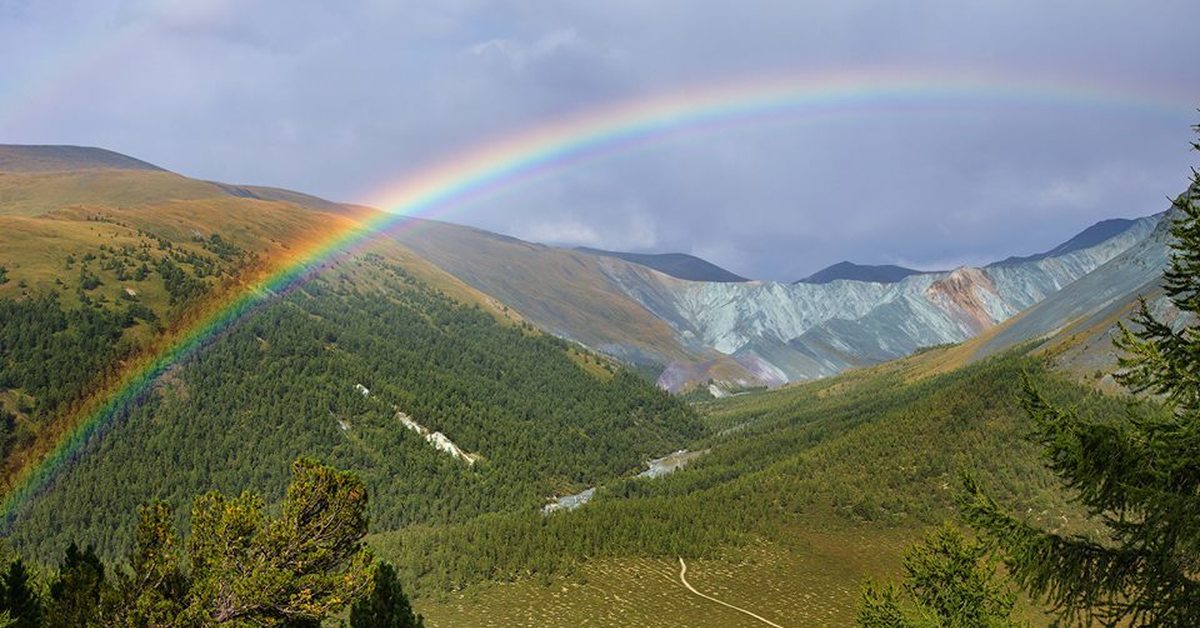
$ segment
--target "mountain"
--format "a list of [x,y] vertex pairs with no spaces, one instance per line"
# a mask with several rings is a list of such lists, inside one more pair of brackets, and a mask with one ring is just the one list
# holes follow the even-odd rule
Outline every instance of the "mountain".
[[[559,249],[447,223],[415,219],[401,221],[388,235],[406,249],[484,296],[493,307],[503,308],[551,333],[658,374],[660,386],[676,391],[712,379],[740,387],[824,377],[850,368],[901,357],[923,347],[960,342],[987,331],[1084,276],[1140,241],[1154,229],[1159,217],[1100,222],[1045,253],[975,268],[967,267],[941,272],[912,272],[908,269],[840,264],[814,276],[816,282],[724,281],[732,274],[690,256],[648,256]],[[223,198],[225,202],[280,203],[351,218],[373,210],[346,206],[289,190],[203,182],[160,171],[107,171],[100,182],[94,170],[68,173],[9,175],[9,183],[38,202],[11,193],[10,211],[29,213],[92,199],[127,208],[155,202]],[[715,281],[680,279],[692,271],[717,275]],[[664,262],[682,260],[688,263],[669,272]]]
[[712,379],[740,386],[781,383],[831,375],[845,369],[894,359],[924,347],[964,341],[1000,323],[1102,265],[1149,234],[1160,219],[1154,216],[1131,221],[1110,238],[1095,243],[1096,228],[1069,240],[1056,253],[1023,262],[913,274],[893,283],[847,280],[826,283],[714,282],[682,280],[623,259],[552,248],[447,223],[430,223],[396,230],[396,237],[408,247],[475,288],[500,300],[543,328],[619,358],[662,368],[659,384],[674,391]]
[[809,276],[799,280],[795,283],[824,284],[839,280],[848,280],[889,284],[898,282],[908,276],[921,273],[921,271],[894,265],[860,265],[845,260],[825,268]]
[[[595,619],[610,626],[649,623],[668,607],[680,626],[739,621],[681,594],[676,577],[685,559],[702,585],[786,625],[852,622],[863,576],[887,577],[900,569],[900,548],[953,513],[954,481],[971,471],[997,499],[1041,525],[1080,521],[1085,513],[1054,489],[1017,399],[1023,377],[1090,417],[1117,416],[1129,400],[1099,394],[1023,354],[1033,348],[1088,376],[1112,363],[1108,338],[1142,293],[1161,311],[1159,276],[1167,258],[1168,226],[1161,213],[1071,239],[1036,259],[910,275],[889,283],[848,279],[823,283],[691,281],[618,257],[555,248],[438,221],[405,219],[344,257],[314,267],[308,280],[269,298],[170,369],[62,460],[51,482],[19,501],[3,532],[16,549],[44,564],[56,563],[69,539],[95,545],[110,559],[130,547],[136,503],[161,498],[185,526],[187,498],[207,490],[260,492],[271,509],[283,493],[290,461],[301,455],[356,472],[370,490],[371,547],[390,561],[433,625],[562,625]],[[201,181],[149,167],[40,168],[46,154],[28,154],[0,169],[0,480],[9,491],[17,472],[42,459],[70,427],[68,418],[110,389],[130,364],[144,363],[262,278],[291,265],[332,232],[359,228],[378,213],[287,190]],[[822,380],[699,403],[699,412],[598,351],[656,373],[662,388],[681,389],[697,383],[770,384],[834,375]],[[646,478],[645,467],[667,453],[688,464],[668,480]],[[589,504],[545,515],[543,505],[586,493]]]
[[100,169],[165,171],[157,166],[110,150],[92,147],[53,145],[0,145],[0,172],[44,172]]
[[691,255],[679,253],[645,254],[609,251],[585,247],[576,247],[575,250],[593,255],[616,258],[648,267],[676,278],[692,281],[725,282],[745,282],[749,280],[702,259]]
[[892,284],[840,280],[827,284],[783,284],[764,282],[745,284],[684,283],[626,269],[612,271],[612,280],[684,334],[722,353],[744,360],[753,358],[769,363],[790,381],[831,375],[844,369],[893,359],[927,346],[964,341],[1009,318],[1082,277],[1139,242],[1154,230],[1161,216],[1140,218],[1116,236],[1089,247],[1031,261],[981,268],[964,267],[947,272],[915,274]]
[[1001,261],[992,263],[988,266],[1011,265],[1064,255],[1080,250],[1092,247],[1119,236],[1126,231],[1136,226],[1135,220],[1117,218],[1100,221],[1084,230],[1069,240],[1045,252],[1023,257],[1013,256]]

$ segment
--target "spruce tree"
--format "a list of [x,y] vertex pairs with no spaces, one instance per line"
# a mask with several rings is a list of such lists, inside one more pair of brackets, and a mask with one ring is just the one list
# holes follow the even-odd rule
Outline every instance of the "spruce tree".
[[1133,319],[1133,329],[1122,326],[1116,344],[1123,352],[1116,379],[1135,393],[1145,393],[1162,403],[1161,411],[1135,411],[1135,405],[1120,421],[1100,420],[1079,415],[1074,409],[1057,406],[1026,382],[1025,406],[1033,421],[1035,439],[1043,446],[1050,469],[1057,473],[1094,519],[1105,526],[1101,536],[1050,533],[1004,511],[970,481],[962,504],[965,517],[980,530],[996,538],[1005,551],[1012,575],[1031,593],[1044,598],[1070,619],[1141,625],[1200,626],[1200,323],[1200,175],[1194,171],[1190,189],[1175,200],[1172,215],[1173,254],[1162,287],[1187,324],[1173,327],[1155,315],[1144,299]]
[[911,547],[904,555],[905,579],[901,589],[891,586],[879,587],[869,582],[865,587],[857,621],[863,628],[905,628],[928,627],[965,628],[1004,628],[1017,625],[1010,619],[1016,597],[1011,587],[996,574],[997,562],[986,544],[968,538],[953,526],[946,524],[928,534],[922,543]]
[[67,549],[57,577],[50,585],[46,615],[47,623],[52,626],[74,626],[83,627],[99,625],[100,615],[101,590],[104,584],[104,566],[92,548],[81,551],[75,543],[71,543]]
[[4,577],[4,610],[9,612],[13,628],[40,628],[42,624],[42,612],[40,598],[32,582],[31,575],[22,558],[17,558],[10,565]]
[[350,622],[351,628],[423,628],[423,618],[414,613],[407,598],[402,589],[392,565],[386,562],[379,562],[376,567],[374,577],[374,585],[370,594],[359,601],[351,609]]

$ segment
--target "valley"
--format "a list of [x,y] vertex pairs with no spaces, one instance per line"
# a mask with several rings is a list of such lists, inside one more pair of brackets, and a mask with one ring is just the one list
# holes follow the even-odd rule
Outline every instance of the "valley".
[[0,628],[1026,628],[1036,626],[1200,626],[1200,147],[1197,3],[564,2],[257,2],[146,0],[0,1],[0,450]]
[[[369,547],[391,564],[429,626],[686,625],[841,625],[854,620],[863,578],[895,575],[905,547],[953,513],[967,473],[1002,504],[1053,530],[1096,532],[1042,464],[1018,399],[1023,379],[1092,417],[1118,416],[1129,402],[1111,393],[1113,327],[1143,294],[1164,317],[1183,325],[1157,284],[1168,259],[1170,222],[1161,214],[1088,231],[1045,254],[983,266],[869,281],[841,278],[793,283],[684,280],[608,253],[553,248],[446,223],[409,219],[372,238],[363,249],[310,268],[303,282],[270,295],[172,366],[89,436],[44,486],[9,512],[7,540],[20,553],[48,563],[72,540],[94,546],[106,561],[123,556],[134,543],[129,517],[139,504],[161,499],[187,527],[187,499],[206,490],[255,491],[279,500],[291,461],[311,457],[358,474],[371,494]],[[17,176],[10,213],[0,214],[6,281],[0,288],[0,340],[9,350],[43,357],[2,363],[6,479],[11,487],[122,363],[150,353],[260,275],[291,262],[320,229],[370,219],[375,210],[345,207],[294,192],[197,182],[104,154],[82,172],[122,190],[130,176],[170,177],[167,187],[143,187],[139,197],[97,194],[88,205],[46,194]],[[1042,611],[1022,597],[1020,616],[1041,622]],[[75,171],[38,171],[37,177],[75,179]]]

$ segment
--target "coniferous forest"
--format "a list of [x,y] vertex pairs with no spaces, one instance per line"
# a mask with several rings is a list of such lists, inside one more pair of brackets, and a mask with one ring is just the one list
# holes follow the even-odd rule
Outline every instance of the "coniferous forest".
[[[584,370],[568,357],[568,344],[521,326],[503,325],[476,308],[459,305],[378,258],[366,258],[353,268],[315,280],[255,313],[192,360],[163,377],[154,390],[92,446],[45,496],[19,515],[11,540],[15,547],[44,558],[59,555],[70,541],[93,545],[107,558],[127,551],[133,540],[132,516],[138,504],[157,498],[180,509],[179,524],[186,525],[182,507],[195,495],[211,488],[233,493],[249,487],[277,500],[286,486],[290,461],[305,455],[359,473],[371,491],[370,517],[376,529],[393,529],[411,524],[462,521],[487,512],[536,511],[550,496],[580,489],[604,479],[640,470],[645,460],[677,449],[702,433],[692,410],[633,374],[612,367],[598,375]],[[440,432],[478,459],[472,465],[435,448],[399,420],[401,411],[432,432]],[[379,299],[355,286],[365,275],[384,282],[391,298]]]

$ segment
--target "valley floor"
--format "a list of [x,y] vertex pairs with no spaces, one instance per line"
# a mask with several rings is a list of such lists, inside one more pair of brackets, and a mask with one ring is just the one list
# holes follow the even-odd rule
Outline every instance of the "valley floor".
[[[481,584],[439,600],[419,600],[417,606],[431,628],[459,626],[499,627],[642,626],[649,628],[681,628],[703,626],[761,628],[765,623],[689,592],[679,580],[679,561],[672,558],[601,559],[584,564],[572,575],[543,580],[527,580],[509,584]],[[715,560],[688,560],[687,581],[700,592],[748,610],[784,627],[852,624],[864,577],[891,578],[898,572],[900,551],[919,534],[907,529],[847,529],[828,531],[797,529],[786,542],[760,542],[728,550]]]

